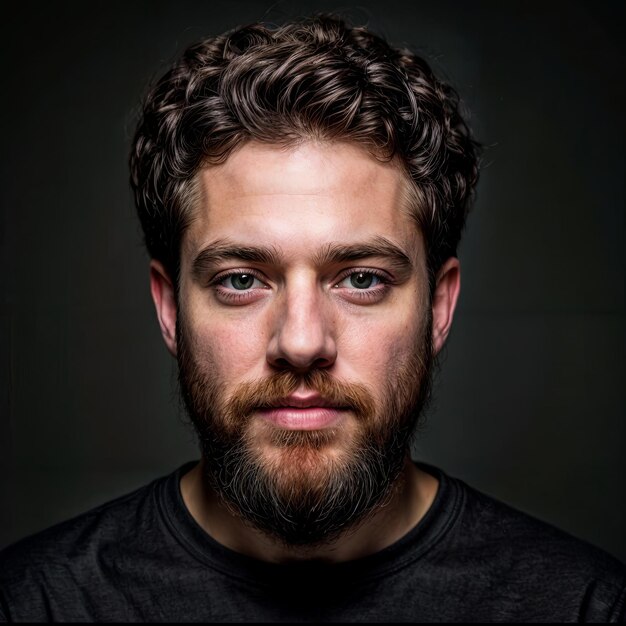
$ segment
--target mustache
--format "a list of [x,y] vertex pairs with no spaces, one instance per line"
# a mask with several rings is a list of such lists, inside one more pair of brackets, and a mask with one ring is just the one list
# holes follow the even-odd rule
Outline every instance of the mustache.
[[237,419],[243,419],[255,410],[276,406],[285,401],[288,396],[300,388],[318,393],[329,404],[352,410],[358,417],[367,418],[375,413],[375,405],[373,397],[365,385],[357,383],[349,383],[336,379],[325,370],[317,369],[301,374],[297,374],[290,370],[283,371],[264,379],[242,383],[227,402],[228,413]]

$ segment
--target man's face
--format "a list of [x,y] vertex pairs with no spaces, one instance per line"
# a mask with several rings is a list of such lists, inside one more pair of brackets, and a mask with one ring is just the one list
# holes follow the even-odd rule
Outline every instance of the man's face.
[[327,539],[364,516],[384,500],[405,459],[409,437],[426,390],[431,353],[431,315],[423,241],[408,213],[402,209],[406,182],[397,164],[379,162],[363,149],[350,143],[308,143],[288,149],[249,142],[230,156],[224,164],[208,168],[201,173],[202,200],[182,243],[176,344],[183,395],[201,440],[210,482],[236,514],[289,543],[315,543]]

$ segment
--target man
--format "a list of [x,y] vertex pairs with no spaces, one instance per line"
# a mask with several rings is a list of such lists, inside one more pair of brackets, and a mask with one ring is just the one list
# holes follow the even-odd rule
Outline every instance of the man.
[[460,288],[460,265],[455,255],[477,177],[477,147],[461,117],[456,93],[434,77],[424,60],[330,16],[270,28],[257,24],[201,43],[189,49],[148,95],[131,154],[132,183],[150,257],[150,285],[164,342],[178,362],[181,391],[201,445],[202,459],[129,495],[14,545],[2,554],[0,605],[5,620],[23,621],[620,621],[625,617],[625,568],[605,553],[487,497],[433,467],[410,460],[409,443],[428,395],[431,368],[449,333]]

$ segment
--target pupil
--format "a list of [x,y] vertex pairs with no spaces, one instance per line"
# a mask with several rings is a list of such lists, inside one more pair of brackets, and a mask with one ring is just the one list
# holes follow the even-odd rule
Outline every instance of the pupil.
[[353,287],[360,288],[362,289],[371,286],[373,280],[373,276],[363,272],[351,275],[351,282]]
[[253,278],[251,275],[244,274],[240,274],[242,275],[237,275],[233,277],[232,282],[234,288],[240,290],[247,289],[252,286]]

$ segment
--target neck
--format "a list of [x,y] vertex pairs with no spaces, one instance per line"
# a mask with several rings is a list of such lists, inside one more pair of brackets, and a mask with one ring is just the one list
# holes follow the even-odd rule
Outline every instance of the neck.
[[229,549],[260,560],[277,563],[311,559],[338,562],[357,559],[382,550],[399,539],[412,529],[423,517],[431,506],[437,491],[438,484],[435,478],[416,467],[407,454],[400,476],[392,487],[390,498],[358,524],[348,529],[331,543],[313,547],[287,546],[252,527],[230,511],[205,481],[202,460],[180,480],[183,500],[193,518],[214,539]]

